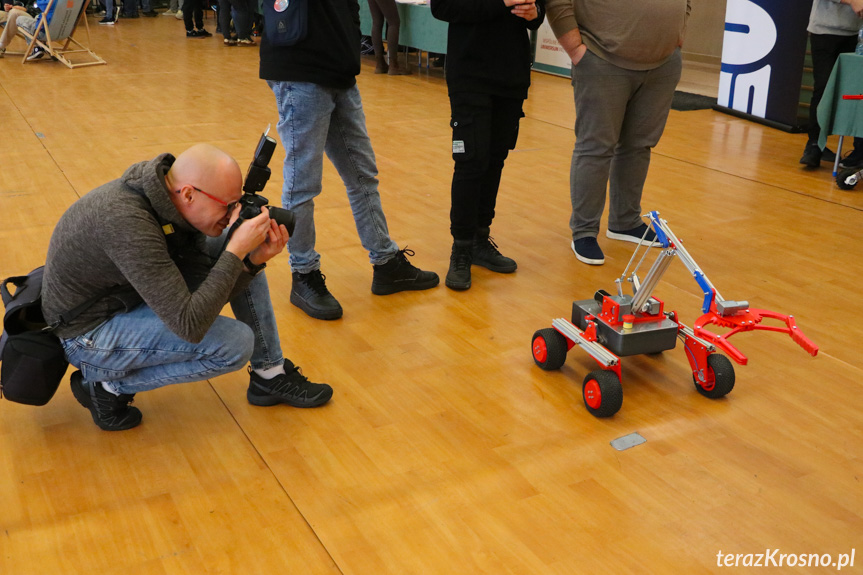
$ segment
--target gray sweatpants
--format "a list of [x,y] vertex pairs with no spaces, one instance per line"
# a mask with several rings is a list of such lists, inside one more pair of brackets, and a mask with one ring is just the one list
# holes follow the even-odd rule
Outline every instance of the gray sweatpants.
[[588,51],[578,65],[571,69],[576,114],[575,129],[576,140],[572,158],[570,176],[572,212],[570,224],[573,240],[598,235],[608,184],[610,197],[608,227],[615,231],[630,230],[640,225],[642,191],[649,167],[651,150],[658,142],[664,129],[675,89],[681,76],[681,57],[678,49],[667,62],[654,70],[634,71],[612,65]]

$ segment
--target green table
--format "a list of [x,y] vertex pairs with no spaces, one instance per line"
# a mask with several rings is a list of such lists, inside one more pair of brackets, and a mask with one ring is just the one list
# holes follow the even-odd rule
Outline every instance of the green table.
[[842,95],[856,95],[863,94],[863,56],[850,53],[840,55],[832,71],[821,101],[818,106],[817,113],[818,123],[821,128],[818,144],[823,149],[826,145],[827,137],[832,134],[840,134],[840,139],[836,162],[834,166],[834,177],[837,171],[844,136],[863,137],[863,100],[843,100]]
[[[399,42],[401,46],[418,49],[420,62],[422,52],[445,54],[447,49],[447,40],[448,24],[433,17],[428,4],[417,4],[397,2],[400,19],[400,34]],[[360,9],[361,33],[369,36],[371,32],[371,16],[368,5],[368,0],[359,0]]]

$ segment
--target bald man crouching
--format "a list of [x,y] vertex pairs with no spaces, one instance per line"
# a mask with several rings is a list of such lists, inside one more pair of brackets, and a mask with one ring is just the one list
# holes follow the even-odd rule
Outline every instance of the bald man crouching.
[[[238,370],[250,363],[249,403],[263,407],[283,403],[296,407],[315,407],[325,404],[333,394],[330,385],[310,382],[282,353],[265,274],[265,263],[285,249],[289,232],[269,218],[265,208],[259,216],[241,222],[225,245],[225,231],[236,218],[242,183],[241,169],[231,157],[210,145],[196,145],[175,158],[168,153],[130,167],[121,178],[100,186],[74,203],[61,217],[51,238],[43,281],[43,312],[48,323],[60,323],[55,332],[61,339],[69,362],[80,369],[71,375],[72,392],[102,430],[127,430],[141,423],[141,411],[129,405],[135,394],[171,384],[203,380]],[[64,322],[62,315],[95,297],[97,301],[72,321]],[[237,320],[218,315],[229,301]]]

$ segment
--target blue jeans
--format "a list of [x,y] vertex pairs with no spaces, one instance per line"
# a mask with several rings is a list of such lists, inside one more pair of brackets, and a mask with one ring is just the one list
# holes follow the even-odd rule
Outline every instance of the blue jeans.
[[118,392],[132,394],[172,384],[199,381],[239,370],[250,361],[253,369],[266,369],[283,364],[284,360],[265,273],[261,272],[252,281],[248,288],[230,301],[236,320],[219,315],[201,342],[192,343],[182,339],[168,329],[149,307],[142,304],[127,313],[118,314],[85,334],[62,341],[69,362],[81,370],[85,381],[111,382]]
[[[124,7],[124,13],[128,16],[133,16],[138,14],[138,0],[126,0],[123,5]],[[151,4],[150,0],[140,0],[144,12],[152,12]]]
[[231,38],[230,26],[233,19],[237,39],[251,39],[253,26],[253,5],[246,0],[218,0],[219,10],[218,17],[222,35],[226,39]]
[[344,182],[361,243],[368,252],[372,264],[383,264],[398,252],[398,245],[390,238],[378,190],[377,170],[374,153],[365,125],[365,118],[358,88],[336,89],[305,82],[267,81],[275,95],[279,112],[278,133],[286,149],[282,206],[295,212],[296,224],[288,244],[292,271],[306,273],[320,268],[320,256],[315,250],[314,198],[322,192],[323,156],[325,152]]

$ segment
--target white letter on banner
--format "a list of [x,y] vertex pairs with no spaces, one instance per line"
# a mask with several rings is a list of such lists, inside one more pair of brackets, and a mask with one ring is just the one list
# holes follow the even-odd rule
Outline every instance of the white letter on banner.
[[734,68],[738,66],[747,66],[765,58],[774,48],[777,37],[777,28],[770,15],[762,8],[749,0],[728,0],[726,12],[726,23],[722,59],[723,66],[727,71],[721,73],[718,95],[718,103],[723,106],[761,117],[765,117],[771,70],[769,65],[753,72],[745,73],[736,72]]
[[[749,74],[731,74],[724,72],[720,72],[719,95],[718,104],[727,107],[762,118],[766,115],[766,110],[771,70],[770,65]],[[734,79],[733,95],[731,91],[731,83]]]
[[[769,54],[775,45],[777,37],[777,29],[770,15],[764,9],[748,0],[728,0],[726,12],[726,27],[723,46],[722,63],[732,65],[744,65],[756,62]],[[731,24],[732,30],[728,29]]]

